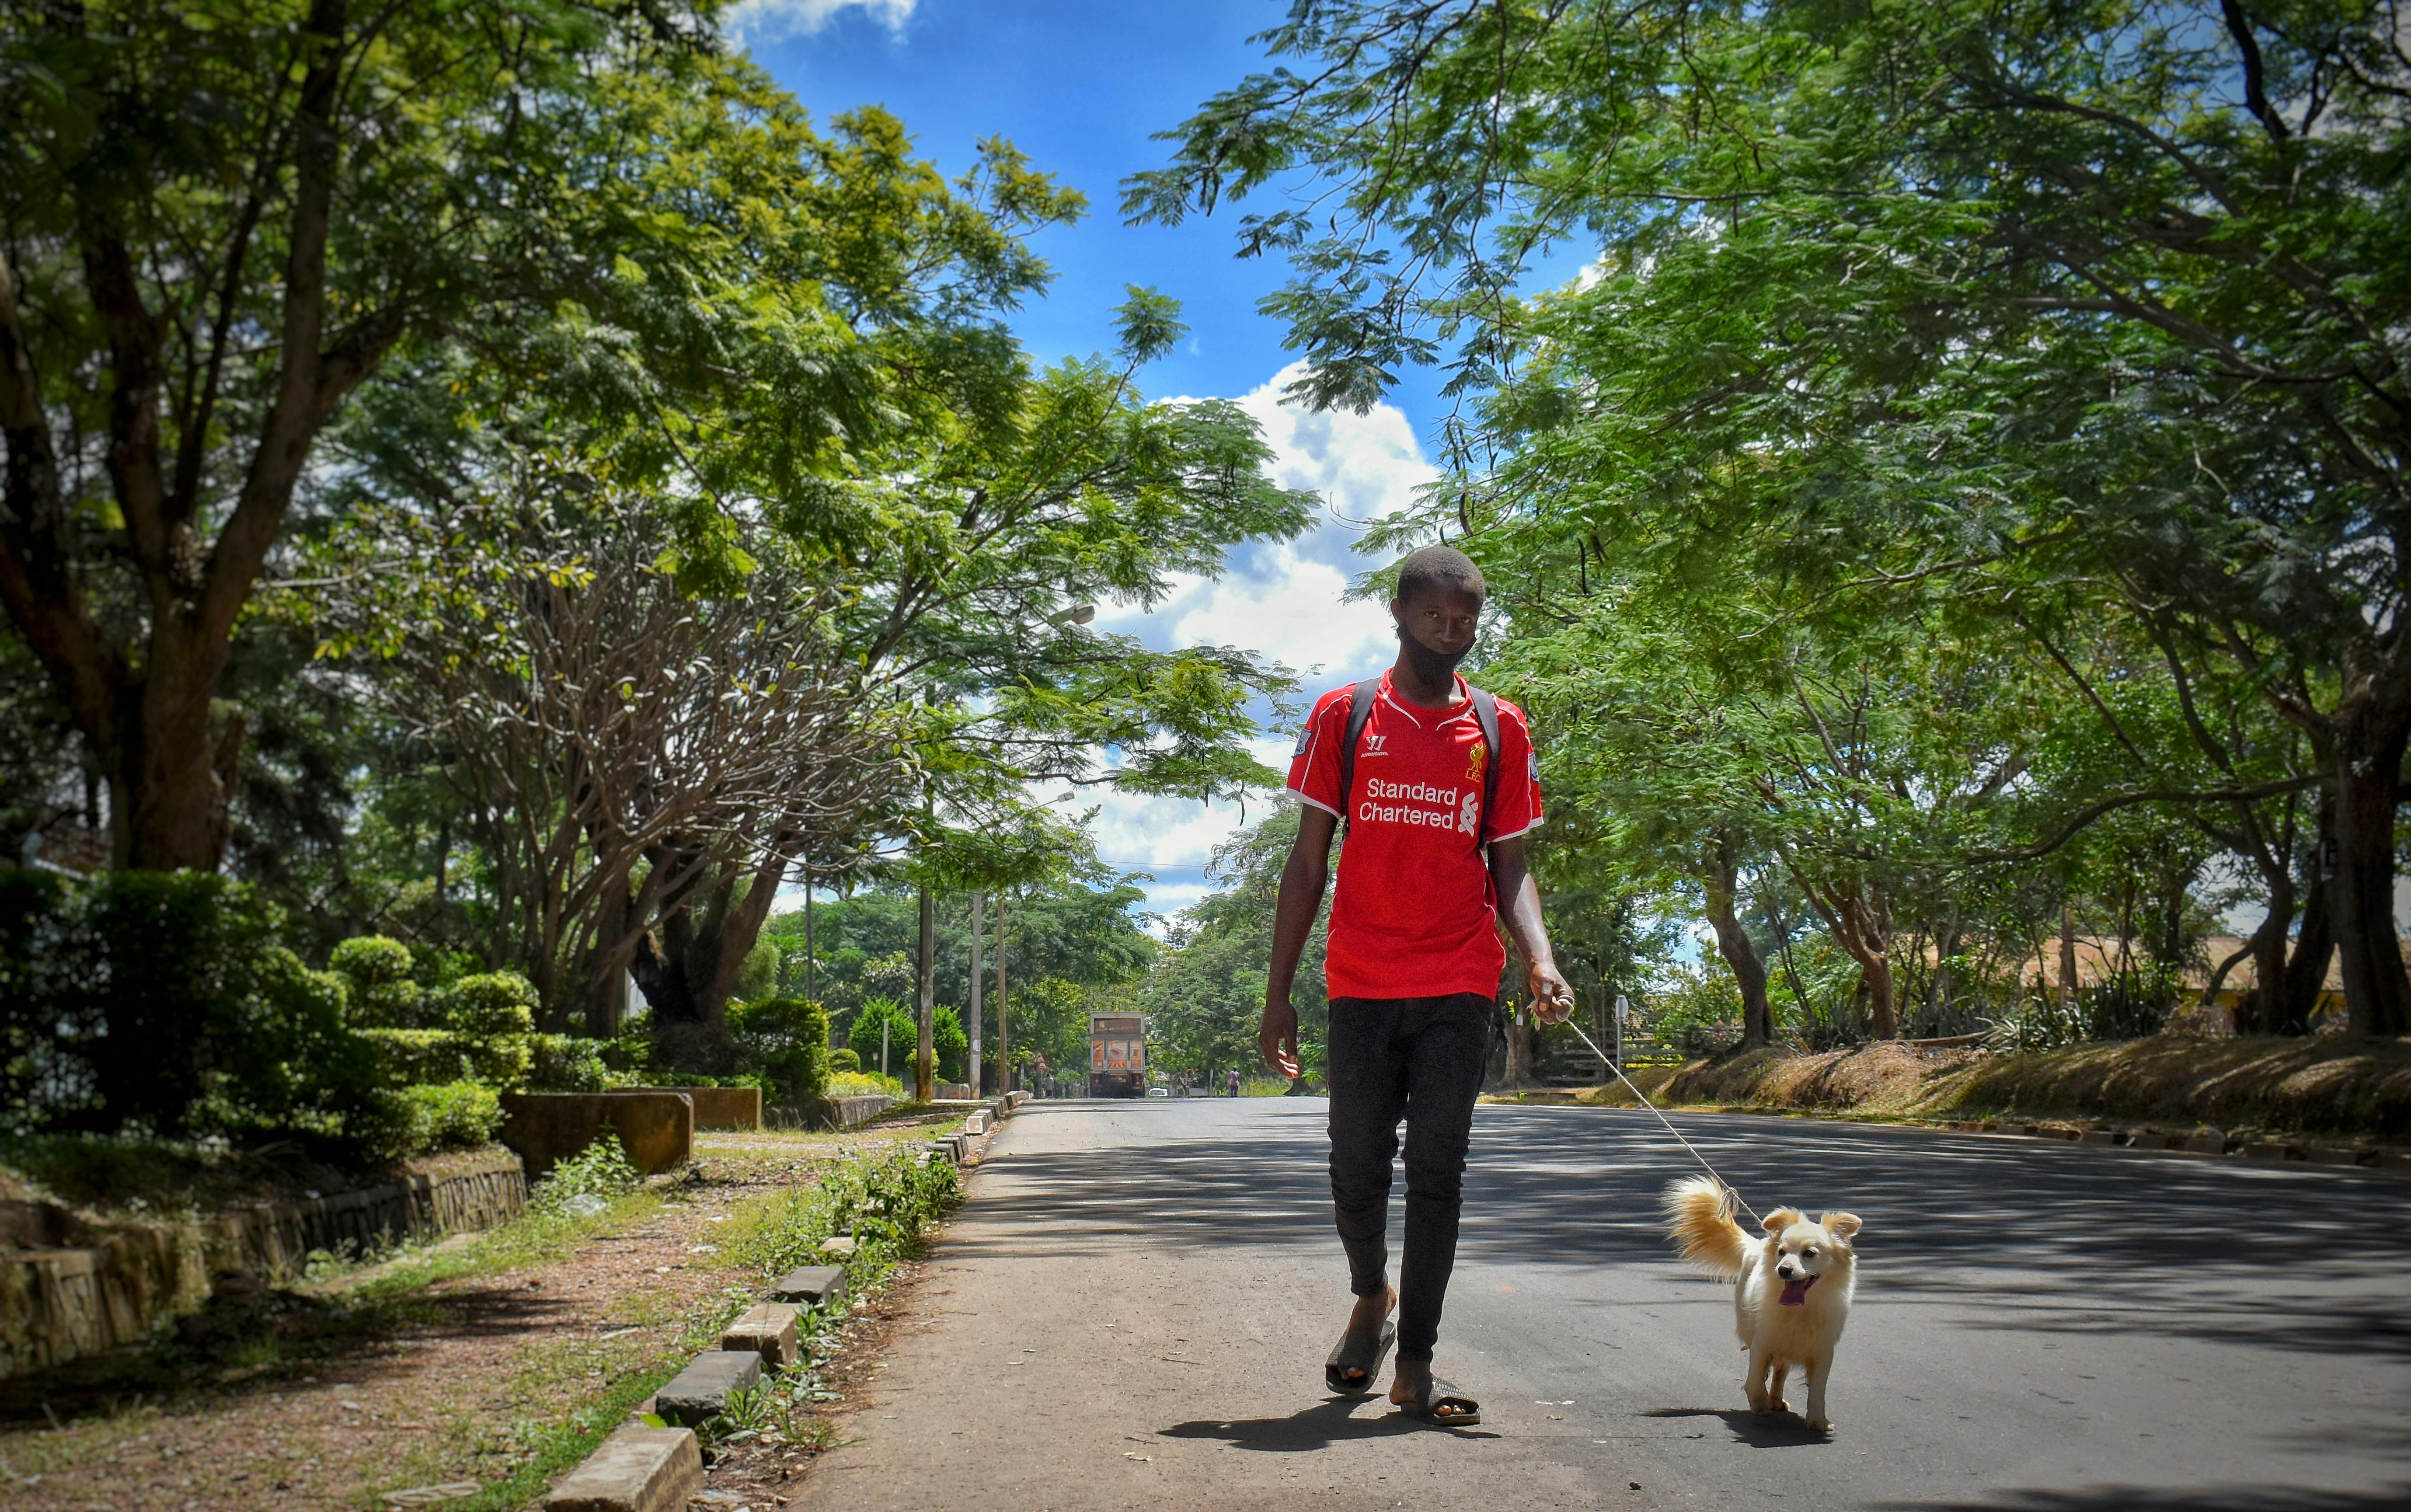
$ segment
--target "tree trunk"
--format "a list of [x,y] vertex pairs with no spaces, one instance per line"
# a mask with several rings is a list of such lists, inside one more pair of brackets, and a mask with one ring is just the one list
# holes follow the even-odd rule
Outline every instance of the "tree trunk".
[[1528,1014],[1511,999],[1504,1007],[1506,1025],[1506,1086],[1522,1087],[1530,1084],[1532,1078],[1531,1044],[1532,1032]]
[[1852,882],[1853,892],[1828,898],[1795,872],[1794,879],[1836,943],[1861,966],[1861,986],[1867,1003],[1867,1028],[1871,1038],[1882,1041],[1899,1037],[1894,977],[1888,957],[1888,908],[1879,894],[1870,899],[1861,883]]
[[996,996],[997,1027],[996,1056],[1000,1070],[999,1092],[1003,1093],[1012,1091],[1006,964],[1006,922],[1005,893],[999,892],[996,905],[996,966],[997,975]]
[[2394,823],[2406,735],[2411,734],[2411,720],[2380,720],[2372,710],[2347,708],[2342,717],[2343,732],[2336,743],[2334,821],[2337,872],[2328,884],[2350,1029],[2362,1037],[2395,1036],[2411,1027],[2411,994],[2394,925]]
[[2243,997],[2236,1013],[2235,1028],[2238,1034],[2267,1034],[2276,1032],[2285,983],[2287,951],[2296,904],[2291,876],[2278,873],[2266,876],[2269,893],[2267,916],[2247,943],[2255,975],[2253,989]]
[[983,1010],[983,895],[976,891],[972,894],[970,985],[967,1028],[969,1042],[967,1073],[975,1098],[983,1095],[985,1088],[983,1048],[984,1034]]
[[2075,923],[2072,894],[2063,894],[2060,934],[2058,944],[2059,966],[2058,1004],[2063,1010],[2072,1008],[2078,987],[2079,964],[2076,948]]
[[2334,934],[2328,879],[2315,877],[2307,893],[2293,951],[2283,970],[2282,988],[2265,1032],[2305,1037],[2310,1031],[2310,1019],[2324,987],[2329,962],[2334,952]]
[[746,956],[759,938],[789,861],[775,853],[745,876],[730,864],[638,938],[629,968],[652,1007],[655,1035],[672,1067],[723,1075],[733,1054],[726,1022],[726,1006]]
[[230,808],[245,722],[240,709],[212,698],[227,661],[227,645],[201,645],[195,627],[171,621],[154,627],[149,647],[157,662],[146,669],[130,701],[135,708],[123,724],[117,769],[111,779],[112,854],[115,866],[133,869],[215,871],[222,860],[230,832]]
[[916,1011],[917,1042],[914,1079],[916,1099],[925,1103],[933,1099],[935,1088],[934,1029],[934,895],[926,882],[918,889],[918,916]]
[[1735,905],[1738,879],[1737,847],[1721,836],[1702,875],[1709,917],[1720,954],[1736,978],[1743,1002],[1743,1046],[1755,1047],[1769,1045],[1773,1040],[1771,1005],[1767,994],[1768,973],[1763,961],[1738,918]]

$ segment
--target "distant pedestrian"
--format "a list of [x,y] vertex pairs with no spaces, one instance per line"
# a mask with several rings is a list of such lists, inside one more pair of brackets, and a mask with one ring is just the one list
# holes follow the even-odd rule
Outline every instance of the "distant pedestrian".
[[1235,1069],[1228,1073],[1227,1083],[1228,1096],[1236,1099],[1241,1094],[1241,1073]]
[[[1282,1075],[1297,1078],[1297,1020],[1290,987],[1326,887],[1334,829],[1345,820],[1344,864],[1328,926],[1330,1169],[1336,1218],[1358,1302],[1325,1367],[1326,1384],[1342,1392],[1369,1393],[1393,1342],[1398,1354],[1390,1400],[1421,1418],[1454,1427],[1480,1422],[1478,1402],[1433,1374],[1432,1360],[1458,1233],[1463,1172],[1505,956],[1497,934],[1500,914],[1526,959],[1532,1000],[1542,1022],[1563,1022],[1574,1000],[1555,962],[1521,837],[1542,821],[1536,762],[1523,712],[1469,686],[1454,670],[1472,644],[1487,589],[1474,562],[1454,548],[1425,547],[1402,562],[1392,609],[1401,649],[1384,676],[1323,695],[1297,742],[1287,785],[1304,806],[1279,889],[1259,1048]],[[1399,1287],[1387,1279],[1386,1215],[1402,1116],[1408,1188]]]

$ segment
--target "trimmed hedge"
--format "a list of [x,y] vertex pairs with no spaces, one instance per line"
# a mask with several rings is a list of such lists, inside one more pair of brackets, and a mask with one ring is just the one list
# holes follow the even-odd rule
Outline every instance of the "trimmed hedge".
[[373,1050],[347,1028],[348,986],[338,974],[312,970],[280,942],[283,913],[243,883],[205,874],[122,872],[74,880],[31,871],[0,872],[0,1119],[18,1131],[141,1132],[172,1138],[270,1133],[373,1139],[380,1117]]
[[358,1034],[375,1049],[381,1083],[389,1087],[475,1081],[501,1091],[589,1092],[604,1090],[608,1073],[601,1058],[601,1042],[569,1036],[508,1033],[487,1037],[448,1029],[365,1029]]
[[409,1085],[390,1094],[392,1121],[387,1136],[388,1154],[399,1156],[446,1150],[475,1148],[490,1142],[502,1126],[503,1114],[497,1091],[479,1083],[464,1081],[439,1084]]

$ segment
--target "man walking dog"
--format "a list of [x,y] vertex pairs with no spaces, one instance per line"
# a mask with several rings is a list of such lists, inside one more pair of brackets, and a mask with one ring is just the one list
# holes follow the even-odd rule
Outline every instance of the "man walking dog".
[[[1476,565],[1460,551],[1435,545],[1406,558],[1391,606],[1401,651],[1389,674],[1323,695],[1305,726],[1287,781],[1304,807],[1279,888],[1260,1049],[1284,1076],[1297,1076],[1297,1017],[1289,998],[1293,977],[1326,885],[1334,827],[1348,825],[1328,930],[1330,1166],[1336,1221],[1349,1262],[1355,1307],[1326,1364],[1326,1384],[1341,1392],[1369,1394],[1393,1343],[1398,1352],[1390,1400],[1415,1417],[1452,1427],[1480,1422],[1478,1402],[1433,1374],[1432,1360],[1458,1232],[1463,1170],[1505,955],[1497,929],[1501,915],[1526,960],[1533,1003],[1544,1023],[1565,1020],[1573,996],[1555,964],[1521,837],[1542,820],[1532,746],[1522,711],[1467,685],[1454,669],[1472,645],[1487,589]],[[1398,1287],[1387,1278],[1386,1212],[1403,1116],[1408,1192]]]

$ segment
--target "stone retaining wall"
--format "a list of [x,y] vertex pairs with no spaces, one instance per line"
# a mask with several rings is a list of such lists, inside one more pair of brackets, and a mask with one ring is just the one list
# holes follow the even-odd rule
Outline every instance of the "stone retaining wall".
[[618,1096],[647,1093],[665,1093],[687,1096],[694,1109],[694,1128],[697,1130],[751,1129],[762,1127],[762,1092],[756,1087],[741,1087],[669,1085],[613,1089],[605,1095]]
[[627,1157],[640,1173],[654,1174],[676,1169],[691,1159],[696,1109],[693,1098],[685,1092],[629,1091],[593,1094],[506,1093],[500,1098],[504,1116],[500,1140],[522,1156],[530,1179],[540,1177],[556,1163],[582,1152],[606,1131],[615,1133]]
[[64,1240],[51,1247],[0,1249],[0,1377],[40,1369],[142,1338],[160,1318],[198,1307],[211,1294],[212,1277],[236,1271],[284,1278],[300,1273],[312,1251],[370,1248],[402,1238],[492,1227],[520,1212],[528,1187],[519,1158],[502,1149],[410,1162],[395,1181],[321,1197],[276,1202],[170,1223],[92,1224],[51,1204],[20,1203],[11,1228]]

